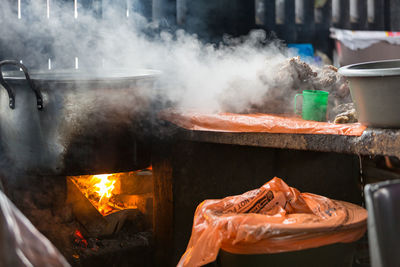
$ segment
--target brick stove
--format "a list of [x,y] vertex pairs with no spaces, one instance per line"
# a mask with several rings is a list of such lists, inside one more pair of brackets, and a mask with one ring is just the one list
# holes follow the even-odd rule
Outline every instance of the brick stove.
[[40,232],[46,236],[59,250],[72,266],[153,266],[152,223],[152,198],[153,190],[152,171],[147,169],[140,171],[133,171],[111,175],[117,180],[118,191],[112,192],[112,198],[120,198],[124,200],[114,201],[116,206],[106,211],[99,211],[95,203],[83,194],[75,180],[91,179],[94,175],[68,177],[64,176],[38,176],[18,175],[1,177],[8,196]]
[[[122,195],[129,195],[132,201],[122,211],[119,203],[109,205],[115,209],[102,214],[73,179],[92,179],[92,175],[76,177],[56,176],[9,176],[5,185],[10,197],[39,230],[47,236],[51,241],[67,258],[74,266],[103,266],[115,264],[119,266],[174,266],[184,251],[190,236],[194,211],[197,205],[205,199],[218,198],[242,193],[257,187],[273,176],[281,177],[289,184],[304,191],[320,194],[331,198],[362,204],[362,187],[368,180],[360,180],[360,172],[362,165],[365,177],[373,172],[367,170],[368,156],[376,154],[385,155],[397,150],[398,132],[390,130],[367,131],[362,137],[353,137],[275,134],[212,133],[189,131],[179,129],[171,132],[174,138],[164,139],[153,145],[152,158],[153,170],[116,174],[122,178],[115,186],[123,188]],[[386,140],[395,140],[388,145],[376,146]],[[149,206],[153,206],[154,214],[153,228],[151,224],[152,210]],[[354,150],[367,157],[361,157],[354,155]],[[108,220],[107,216],[113,216],[118,218]],[[154,200],[154,206],[149,203]]]

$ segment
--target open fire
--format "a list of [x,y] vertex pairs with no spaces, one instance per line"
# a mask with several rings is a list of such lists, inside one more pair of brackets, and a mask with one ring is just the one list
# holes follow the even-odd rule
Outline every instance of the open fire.
[[150,168],[145,170],[121,173],[107,174],[84,175],[67,177],[68,197],[67,202],[72,204],[74,214],[81,223],[92,236],[97,236],[108,235],[116,233],[120,230],[126,220],[139,220],[142,216],[146,222],[151,222],[152,210],[152,172]]
[[71,181],[75,184],[82,193],[100,213],[104,216],[126,209],[137,209],[138,196],[132,194],[128,194],[121,189],[121,177],[129,176],[129,173],[117,173],[115,174],[88,175],[71,177]]
[[118,195],[119,191],[116,187],[117,177],[119,175],[109,174],[102,174],[100,175],[93,175],[89,177],[85,176],[76,176],[71,178],[71,179],[84,195],[100,213],[104,216],[116,211],[117,211],[115,203],[113,203],[114,195]]

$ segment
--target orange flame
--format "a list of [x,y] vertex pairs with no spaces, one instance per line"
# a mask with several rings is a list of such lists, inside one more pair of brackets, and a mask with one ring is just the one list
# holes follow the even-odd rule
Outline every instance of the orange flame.
[[115,187],[118,179],[118,175],[114,174],[101,174],[99,175],[87,175],[70,177],[71,181],[73,181],[84,195],[103,216],[107,215],[114,211],[112,205],[111,207],[110,199],[112,199],[114,195],[119,193],[119,189]]
[[100,175],[94,175],[91,180],[91,182],[96,182],[93,186],[94,192],[98,194],[100,198],[99,203],[101,203],[104,197],[104,202],[108,201],[111,196],[112,196],[112,192],[114,189],[115,180],[110,180],[109,177],[113,175],[111,174],[104,174]]

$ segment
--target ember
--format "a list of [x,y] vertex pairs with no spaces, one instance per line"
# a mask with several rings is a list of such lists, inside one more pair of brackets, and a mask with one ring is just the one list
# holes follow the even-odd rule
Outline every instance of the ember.
[[83,236],[81,232],[77,229],[76,229],[74,233],[74,238],[75,236],[74,242],[78,245],[83,248],[87,248],[88,247],[88,243],[86,239]]

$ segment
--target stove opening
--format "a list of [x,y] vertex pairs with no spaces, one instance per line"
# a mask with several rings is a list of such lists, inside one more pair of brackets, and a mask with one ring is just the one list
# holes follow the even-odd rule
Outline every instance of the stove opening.
[[150,228],[152,223],[152,208],[153,204],[152,183],[152,175],[151,168],[145,170],[120,173],[106,174],[99,174],[75,176],[70,176],[66,177],[67,183],[67,204],[71,204],[73,212],[77,219],[84,227],[87,233],[96,237],[112,235],[118,233],[126,221],[141,221]]

